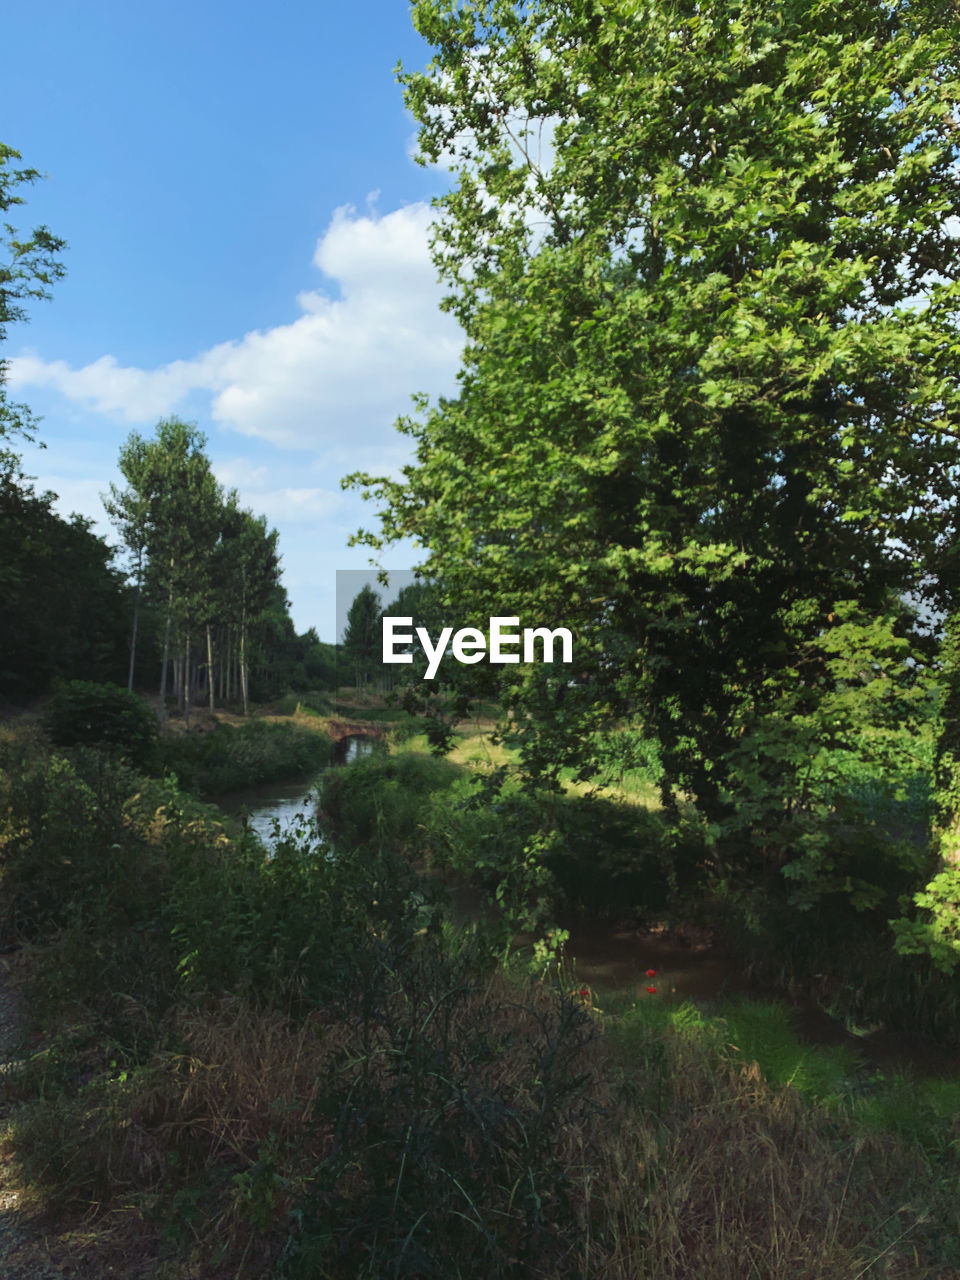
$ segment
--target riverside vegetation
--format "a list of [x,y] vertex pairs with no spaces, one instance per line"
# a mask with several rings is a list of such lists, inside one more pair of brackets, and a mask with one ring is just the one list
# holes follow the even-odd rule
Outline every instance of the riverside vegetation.
[[[22,1045],[3,1077],[11,1114],[3,1141],[26,1198],[46,1213],[45,1229],[65,1260],[82,1252],[91,1277],[111,1266],[142,1277],[504,1276],[741,1277],[757,1266],[769,1277],[944,1276],[960,1266],[956,1147],[960,1084],[871,1079],[846,1052],[800,1046],[783,1006],[743,1001],[712,1012],[658,997],[602,999],[550,964],[549,950],[510,942],[573,905],[650,914],[690,908],[699,898],[696,848],[665,850],[670,838],[654,799],[655,755],[636,749],[634,775],[604,800],[571,782],[566,794],[533,794],[508,780],[489,795],[490,776],[516,764],[510,744],[491,744],[485,727],[459,731],[450,760],[431,755],[404,715],[393,746],[324,776],[320,804],[336,853],[308,825],[265,850],[176,783],[133,766],[115,741],[54,746],[40,725],[7,726],[0,742],[0,853],[4,891],[3,932],[29,1012]],[[957,1014],[944,989],[917,1014],[906,999],[886,1015],[957,1040]],[[469,879],[490,905],[467,923],[450,910],[444,881]],[[236,737],[287,730],[324,738],[322,716],[299,713],[286,724],[254,723]],[[807,938],[801,959],[818,962],[837,938]],[[910,803],[873,794],[872,805]],[[749,939],[756,959],[765,936]]]

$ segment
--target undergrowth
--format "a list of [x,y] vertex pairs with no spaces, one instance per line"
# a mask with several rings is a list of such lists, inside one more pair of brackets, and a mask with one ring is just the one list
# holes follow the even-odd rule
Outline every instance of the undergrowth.
[[220,724],[210,730],[161,739],[159,746],[160,767],[174,775],[180,788],[202,796],[214,796],[283,779],[308,776],[333,762],[335,745],[328,735],[298,724],[254,719],[239,726]]
[[[773,1280],[945,1277],[960,1264],[955,1135],[944,1118],[957,1099],[945,1085],[921,1094],[922,1124],[908,1125],[906,1093],[846,1089],[854,1065],[840,1057],[807,1058],[771,1008],[743,1005],[718,1018],[652,1001],[604,1019],[565,984],[510,977],[497,967],[485,929],[453,927],[433,886],[411,866],[420,816],[450,853],[485,829],[496,843],[488,812],[475,820],[457,768],[438,760],[361,761],[350,770],[383,783],[379,808],[349,813],[349,787],[337,783],[325,797],[356,841],[329,847],[290,835],[270,849],[228,836],[211,811],[166,782],[145,779],[95,752],[52,753],[39,741],[5,741],[0,762],[0,876],[7,905],[1,927],[29,1001],[29,1035],[2,1086],[17,1109],[3,1141],[26,1196],[56,1215],[85,1221],[85,1248],[96,1269],[99,1223],[114,1259],[123,1246],[159,1280],[223,1276],[293,1280],[399,1277],[608,1277],[612,1280],[767,1277]],[[505,797],[505,841],[534,812]],[[464,803],[452,828],[428,811],[443,797]]]

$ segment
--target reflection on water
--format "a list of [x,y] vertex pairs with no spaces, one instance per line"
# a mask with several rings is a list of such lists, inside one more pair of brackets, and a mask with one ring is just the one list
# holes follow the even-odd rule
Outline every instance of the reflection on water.
[[644,994],[650,982],[646,974],[647,969],[655,969],[658,981],[657,994],[675,996],[679,999],[713,999],[726,995],[747,992],[748,986],[720,953],[705,940],[699,944],[687,945],[658,933],[641,933],[634,929],[618,929],[593,922],[573,927],[565,952],[575,963],[578,977],[599,989],[612,990],[638,995]]
[[220,799],[220,807],[242,819],[246,828],[252,831],[268,846],[273,843],[276,823],[281,836],[292,828],[305,825],[313,834],[315,830],[314,813],[316,805],[315,792],[317,779],[309,783],[279,784],[248,790]]
[[[218,804],[225,812],[243,819],[247,828],[255,833],[267,847],[272,846],[277,831],[281,837],[297,827],[305,827],[311,836],[320,838],[315,819],[316,803],[316,791],[320,778],[316,777],[306,781],[276,783],[234,792],[219,798]],[[337,753],[338,764],[350,763],[371,750],[372,743],[369,738],[352,737],[342,740],[343,751]]]

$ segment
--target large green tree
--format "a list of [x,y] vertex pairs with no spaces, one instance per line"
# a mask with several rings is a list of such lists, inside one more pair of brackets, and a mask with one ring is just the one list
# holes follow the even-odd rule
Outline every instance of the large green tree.
[[277,547],[278,532],[268,528],[266,516],[255,517],[249,510],[237,510],[230,543],[231,597],[233,601],[233,615],[238,635],[240,688],[244,714],[248,713],[249,695],[249,643],[252,629],[263,622],[279,598],[285,611],[286,598],[280,585],[280,558]]
[[[160,686],[161,699],[165,699],[171,647],[179,621],[189,651],[191,625],[204,610],[204,599],[211,591],[213,552],[218,537],[222,496],[205,453],[205,439],[195,425],[173,418],[160,421],[151,440],[132,432],[120,451],[119,466],[128,486],[122,490],[113,484],[105,504],[134,559],[138,598],[147,557],[153,594],[164,597],[164,636]],[[189,694],[190,678],[178,680],[178,691]],[[136,634],[131,638],[131,687]]]
[[[0,357],[0,697],[20,700],[45,692],[56,676],[102,678],[117,675],[118,638],[127,614],[119,574],[111,567],[112,551],[90,529],[90,522],[75,515],[66,521],[53,510],[54,493],[37,493],[23,473],[14,447],[18,440],[34,438],[36,421],[29,409],[6,398],[6,361]],[[59,257],[65,243],[42,225],[24,235],[5,219],[10,210],[24,202],[23,189],[41,176],[34,168],[18,168],[19,153],[0,142],[0,346],[6,341],[9,324],[27,320],[27,302],[48,297],[51,285],[65,273]]]
[[[246,711],[249,699],[249,639],[273,607],[286,617],[287,602],[280,583],[276,530],[268,530],[265,519],[239,507],[236,491],[225,493],[214,477],[205,449],[205,439],[194,425],[175,418],[159,422],[152,440],[133,432],[120,451],[120,468],[128,484],[123,490],[113,484],[104,502],[132,555],[138,599],[142,583],[164,613],[160,697],[166,697],[168,668],[174,651],[175,693],[187,719],[202,672],[210,711],[215,709],[215,676],[220,669],[222,695],[237,692]],[[132,685],[136,622],[131,643],[130,681]]]
[[119,459],[119,469],[128,483],[124,490],[111,482],[108,495],[103,496],[104,506],[131,556],[134,579],[134,604],[130,644],[127,689],[133,691],[146,558],[151,531],[152,487],[149,480],[150,446],[140,435],[134,432],[122,446]]
[[[467,339],[458,392],[401,424],[417,450],[402,478],[353,477],[384,504],[381,531],[362,535],[375,545],[411,535],[426,549],[424,566],[459,612],[498,613],[575,629],[578,682],[507,668],[529,767],[547,777],[572,758],[589,771],[586,730],[616,715],[639,716],[662,745],[665,802],[692,793],[712,831],[737,821],[731,795],[744,784],[760,797],[765,750],[777,779],[748,813],[759,828],[791,813],[812,746],[837,733],[839,746],[863,741],[863,706],[892,717],[910,704],[908,651],[919,657],[904,594],[922,588],[954,528],[960,398],[958,125],[960,24],[955,6],[918,0],[790,0],[777,4],[659,0],[419,0],[413,19],[436,53],[426,72],[405,76],[407,102],[419,121],[422,159],[452,166],[453,190],[438,200],[433,252]],[[846,693],[861,696],[857,714],[833,714]]]

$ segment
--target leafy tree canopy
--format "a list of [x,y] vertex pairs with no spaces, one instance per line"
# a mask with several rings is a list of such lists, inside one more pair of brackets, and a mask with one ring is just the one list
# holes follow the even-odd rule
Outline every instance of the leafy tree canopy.
[[381,650],[381,596],[368,585],[364,585],[353,600],[349,608],[342,643],[342,650],[346,663],[353,673],[357,687],[369,679],[374,671],[379,669]]
[[590,685],[581,699],[559,686],[534,692],[541,729],[561,695],[567,705],[540,763],[571,752],[571,730],[599,714],[639,712],[658,729],[672,783],[717,804],[724,753],[743,725],[793,681],[812,691],[824,673],[814,644],[852,605],[905,626],[899,595],[925,573],[954,524],[960,336],[957,332],[960,197],[956,13],[944,6],[799,0],[779,6],[538,0],[461,4],[424,0],[412,12],[436,52],[428,71],[404,77],[425,159],[452,158],[457,187],[439,200],[433,251],[468,339],[458,393],[401,424],[416,442],[417,460],[399,481],[353,476],[386,503],[379,541],[413,535],[429,552],[425,570],[471,607],[575,626]]
[[[15,227],[4,220],[0,226],[0,345],[6,341],[8,324],[27,319],[25,304],[28,300],[49,297],[49,287],[66,272],[58,257],[66,243],[52,234],[45,226],[37,227],[27,238],[21,238]],[[36,181],[41,175],[34,169],[13,167],[21,158],[20,153],[0,142],[0,214],[5,215],[12,207],[24,203],[21,187]],[[8,401],[4,388],[7,361],[0,359],[0,442],[16,434],[29,436],[36,422],[26,406]],[[0,460],[9,470],[12,455],[5,451],[0,454]]]
[[[730,795],[744,769],[736,747],[777,720],[775,734],[830,732],[827,707],[846,690],[876,706],[881,688],[903,693],[905,652],[922,657],[904,595],[925,585],[954,535],[960,398],[958,125],[960,24],[955,7],[926,1],[878,5],[872,0],[789,0],[785,3],[557,0],[419,0],[413,19],[436,53],[426,71],[404,76],[408,104],[420,123],[421,158],[452,164],[456,185],[438,201],[433,253],[467,338],[458,394],[401,423],[417,450],[402,478],[352,477],[384,504],[381,531],[360,535],[375,546],[411,535],[427,550],[423,570],[442,585],[453,612],[497,613],[574,629],[579,680],[572,686],[543,668],[506,670],[529,768],[546,779],[578,755],[590,727],[620,715],[639,717],[660,740],[667,800],[692,793],[715,831],[731,820]],[[808,758],[798,739],[777,746],[782,768],[765,805],[779,810]],[[831,633],[841,625],[860,663],[837,663]]]

